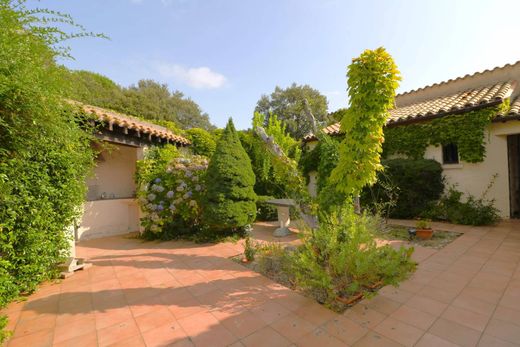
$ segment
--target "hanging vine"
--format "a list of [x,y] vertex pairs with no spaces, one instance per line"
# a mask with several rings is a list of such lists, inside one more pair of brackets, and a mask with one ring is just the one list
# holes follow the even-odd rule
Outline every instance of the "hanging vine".
[[466,162],[473,163],[482,162],[486,156],[485,147],[485,129],[496,115],[507,111],[509,107],[509,99],[499,105],[469,112],[458,115],[451,115],[425,122],[392,127],[384,129],[385,141],[383,145],[383,153],[384,157],[401,154],[414,159],[418,159],[423,157],[428,146],[438,146],[451,143],[456,144],[458,148],[460,159]]

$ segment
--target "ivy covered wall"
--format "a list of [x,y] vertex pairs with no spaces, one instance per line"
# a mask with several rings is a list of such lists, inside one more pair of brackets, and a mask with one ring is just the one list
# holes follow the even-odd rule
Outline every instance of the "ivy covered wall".
[[384,128],[384,133],[385,137],[385,141],[383,145],[383,156],[387,157],[400,154],[415,159],[423,158],[427,147],[452,143],[457,145],[459,152],[460,159],[466,162],[473,163],[482,162],[486,155],[486,141],[485,130],[495,116],[506,111],[509,107],[509,100],[495,106],[460,114],[447,116],[423,122]]

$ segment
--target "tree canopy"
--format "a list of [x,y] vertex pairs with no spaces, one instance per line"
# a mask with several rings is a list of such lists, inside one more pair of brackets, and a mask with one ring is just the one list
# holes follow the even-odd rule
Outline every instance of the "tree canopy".
[[157,120],[174,122],[179,127],[183,129],[200,128],[210,130],[215,127],[210,123],[208,115],[201,110],[199,105],[179,91],[171,92],[166,84],[162,84],[152,80],[146,79],[138,81],[138,83],[127,88],[118,85],[108,78],[99,74],[87,71],[67,71],[66,75],[72,87],[69,97],[78,101],[106,108],[150,120]]
[[307,101],[309,108],[316,120],[318,128],[326,123],[328,111],[328,102],[326,97],[317,90],[307,85],[298,85],[294,82],[292,85],[284,89],[278,86],[275,89],[270,95],[262,95],[256,106],[255,111],[265,116],[265,125],[267,125],[271,115],[276,114],[279,120],[283,121],[287,127],[287,131],[295,138],[301,138],[311,131],[312,127],[309,118],[306,114],[305,100]]

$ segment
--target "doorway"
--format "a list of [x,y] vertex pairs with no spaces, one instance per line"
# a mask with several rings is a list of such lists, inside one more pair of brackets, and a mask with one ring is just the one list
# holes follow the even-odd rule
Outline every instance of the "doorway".
[[510,135],[507,137],[508,147],[509,179],[510,203],[510,214],[511,218],[520,218],[520,134],[515,135]]

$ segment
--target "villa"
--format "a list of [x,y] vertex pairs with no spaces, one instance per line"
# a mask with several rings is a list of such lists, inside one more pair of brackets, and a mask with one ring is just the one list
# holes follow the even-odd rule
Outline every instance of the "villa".
[[[386,127],[390,128],[413,124],[420,124],[451,115],[461,115],[499,105],[504,102],[509,102],[510,106],[509,111],[495,114],[485,130],[485,156],[482,161],[473,163],[460,160],[459,150],[456,144],[447,143],[437,146],[430,145],[425,149],[424,158],[433,159],[441,163],[447,185],[456,185],[458,190],[480,198],[492,181],[486,197],[493,200],[503,218],[520,218],[520,85],[520,61],[515,63],[438,83],[397,95],[395,101],[396,107],[392,109]],[[336,123],[323,129],[324,133],[333,136],[341,135],[340,124]],[[316,172],[310,174],[309,190],[312,194],[316,192]],[[317,142],[316,135],[310,134],[303,139],[311,149]]]

